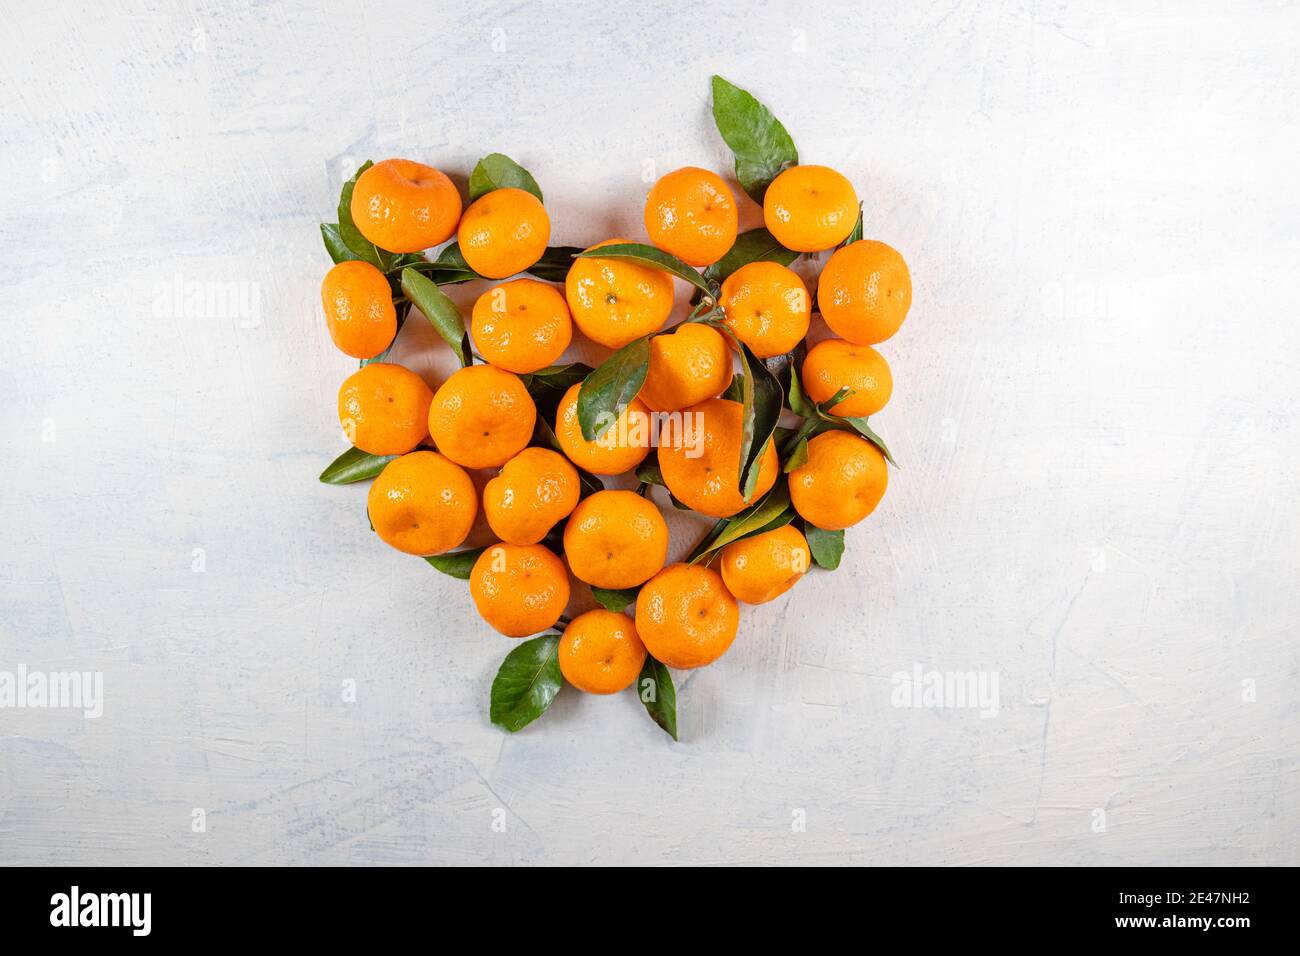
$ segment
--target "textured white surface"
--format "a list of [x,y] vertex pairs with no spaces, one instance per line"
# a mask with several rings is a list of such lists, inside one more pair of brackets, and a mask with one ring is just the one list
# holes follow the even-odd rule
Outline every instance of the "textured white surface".
[[[105,714],[0,710],[0,862],[231,863],[549,862],[1192,863],[1300,862],[1300,324],[1296,320],[1299,11],[1293,3],[995,4],[765,4],[741,13],[703,13],[701,3],[270,4],[8,4],[0,37],[0,287],[5,345],[0,400],[6,478],[0,488],[0,666],[103,671]],[[317,288],[327,262],[316,231],[357,162],[399,154],[464,175],[482,153],[503,150],[532,170],[545,188],[559,243],[639,234],[644,173],[690,163],[729,169],[707,107],[711,71],[751,88],[789,127],[804,159],[846,171],[866,201],[867,233],[904,251],[916,295],[905,329],[883,347],[897,380],[892,405],[874,420],[903,463],[877,513],[849,534],[845,565],[746,615],[733,651],[680,683],[681,744],[654,728],[631,693],[600,700],[566,690],[541,722],[511,738],[486,721],[487,686],[508,644],[476,620],[464,585],[385,548],[365,527],[363,487],[323,487],[315,475],[343,446],[334,412],[336,386],[353,367],[324,335]],[[998,672],[1000,714],[891,707],[891,674],[913,667]],[[239,283],[257,309],[170,307],[175,282]],[[207,811],[207,832],[191,832],[193,808]]]

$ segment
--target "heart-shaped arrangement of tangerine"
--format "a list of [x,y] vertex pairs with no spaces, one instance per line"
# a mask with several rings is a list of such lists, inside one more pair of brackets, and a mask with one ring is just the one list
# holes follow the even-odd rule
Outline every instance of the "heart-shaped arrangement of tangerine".
[[[866,518],[883,498],[893,458],[868,421],[891,398],[892,372],[876,346],[898,331],[911,302],[910,271],[895,248],[864,236],[862,207],[851,181],[828,166],[802,165],[787,129],[749,93],[714,76],[713,113],[720,134],[734,154],[736,183],[762,209],[764,226],[741,233],[737,197],[721,175],[693,166],[671,171],[654,182],[644,206],[646,242],[613,237],[582,248],[550,245],[550,217],[535,177],[500,152],[483,157],[468,178],[468,206],[453,182],[436,168],[403,158],[365,164],[341,191],[337,223],[320,227],[333,265],[321,285],[327,329],[337,348],[362,363],[339,390],[338,413],[349,447],[320,477],[336,485],[369,480],[368,519],[381,541],[469,584],[475,607],[490,627],[522,642],[507,654],[492,685],[490,719],[512,733],[543,714],[565,682],[590,694],[611,694],[633,687],[652,718],[677,739],[676,693],[669,670],[707,666],[727,652],[739,630],[739,604],[762,604],[787,592],[813,565],[834,570],[842,559],[844,529]],[[414,307],[426,317],[462,365],[434,391],[414,372],[389,360],[399,331]],[[667,564],[669,531],[656,496],[666,505],[707,515],[716,522],[681,562]],[[440,286],[488,279],[468,322]],[[598,367],[561,360],[577,333],[612,352]],[[572,578],[589,587],[600,607],[567,619]],[[497,543],[463,548],[481,510]],[[818,263],[829,252],[813,289],[791,267],[802,255]],[[807,346],[812,314],[820,314],[834,336]],[[682,284],[690,291],[689,315],[667,329]],[[469,471],[487,472],[481,496]]]

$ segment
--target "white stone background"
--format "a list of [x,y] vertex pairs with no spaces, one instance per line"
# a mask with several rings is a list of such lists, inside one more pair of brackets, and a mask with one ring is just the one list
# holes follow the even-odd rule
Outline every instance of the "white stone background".
[[[1294,3],[931,3],[705,5],[699,3],[7,3],[0,19],[0,313],[3,317],[0,666],[104,672],[105,713],[0,710],[0,863],[516,863],[1227,864],[1300,862],[1298,675],[1300,618],[1300,324],[1296,318],[1299,11]],[[317,287],[328,262],[316,232],[359,161],[408,155],[464,177],[481,154],[503,150],[532,170],[544,187],[558,243],[642,234],[643,174],[695,163],[730,172],[708,110],[711,72],[750,88],[790,127],[803,159],[843,169],[865,199],[867,234],[897,246],[911,263],[915,301],[904,329],[883,347],[897,379],[892,404],[874,420],[901,460],[881,508],[850,534],[844,565],[745,615],[734,649],[716,665],[680,678],[680,744],[649,722],[633,694],[591,699],[567,688],[540,722],[512,737],[487,722],[488,684],[509,643],[476,619],[465,585],[384,547],[366,528],[363,487],[324,487],[315,476],[344,447],[334,410],[337,385],[354,366],[326,338]],[[999,715],[891,706],[891,675],[914,666],[998,672]],[[172,283],[241,284],[257,308],[210,310],[170,299]],[[406,360],[436,376],[435,341],[404,340]],[[687,549],[695,527],[674,522],[675,548]]]

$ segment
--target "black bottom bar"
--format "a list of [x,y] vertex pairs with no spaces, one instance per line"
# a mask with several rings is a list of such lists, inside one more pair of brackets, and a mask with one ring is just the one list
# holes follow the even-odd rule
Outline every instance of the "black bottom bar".
[[349,941],[365,942],[454,922],[459,934],[483,932],[483,945],[498,947],[512,931],[531,936],[525,925],[553,925],[548,942],[565,937],[564,908],[585,928],[602,921],[627,940],[648,915],[714,917],[734,935],[768,934],[775,922],[806,929],[812,924],[863,934],[863,944],[911,933],[927,947],[947,941],[1012,941],[1039,929],[1058,945],[1098,939],[1227,944],[1290,937],[1292,869],[909,869],[807,874],[660,872],[649,878],[627,870],[612,877],[576,872],[516,871],[508,874],[482,870],[456,876],[413,869],[0,869],[0,913],[7,943],[29,939],[52,942],[75,933],[79,942],[152,940],[218,942],[287,940],[336,946]]

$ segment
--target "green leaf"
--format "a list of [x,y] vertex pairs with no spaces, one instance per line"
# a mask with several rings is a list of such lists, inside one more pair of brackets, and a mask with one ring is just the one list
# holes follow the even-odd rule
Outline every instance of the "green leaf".
[[808,456],[808,442],[806,438],[801,438],[793,450],[789,458],[784,465],[782,471],[787,474],[796,469],[806,464]]
[[679,740],[676,715],[676,694],[671,675],[667,667],[648,654],[636,684],[638,694],[650,717],[675,741]]
[[523,642],[506,656],[492,684],[490,700],[490,720],[510,733],[516,732],[536,719],[547,710],[564,682],[558,659],[559,634],[548,634]]
[[761,204],[767,187],[783,170],[798,163],[798,154],[790,135],[770,111],[746,91],[715,75],[712,79],[713,113],[718,132],[734,153],[737,180],[754,201]]
[[560,283],[564,282],[575,257],[583,251],[582,247],[568,246],[547,247],[539,261],[528,268],[526,272],[543,281]]
[[424,264],[429,262],[422,253],[403,253],[394,255],[388,273],[400,272],[403,267]]
[[552,365],[522,376],[526,386],[535,399],[540,391],[547,390],[563,394],[574,385],[583,381],[593,370],[590,366],[580,362],[574,362],[560,365]]
[[543,201],[542,193],[536,181],[529,172],[510,158],[500,153],[492,153],[480,160],[474,168],[469,179],[469,196],[471,203],[489,192],[501,188],[515,188],[524,190],[535,196],[539,201]]
[[809,440],[817,434],[834,426],[832,426],[819,417],[811,417],[803,420],[798,429],[786,429],[778,428],[773,438],[779,442],[778,449],[778,459],[786,460],[795,453],[798,445],[805,440]]
[[666,483],[663,477],[657,458],[657,452],[652,452],[635,470],[635,477],[641,482],[666,488]]
[[614,353],[601,365],[586,377],[580,389],[577,401],[577,414],[583,437],[589,441],[597,440],[615,421],[642,389],[648,370],[650,336],[644,336],[635,340]]
[[846,423],[856,432],[879,449],[889,463],[898,468],[897,463],[883,440],[869,425],[867,417],[849,418],[838,418],[832,417],[833,420]]
[[840,564],[844,549],[844,530],[830,531],[818,528],[810,524],[805,524],[804,532],[814,563],[827,570],[836,570]]
[[336,264],[345,261],[352,261],[360,258],[351,251],[343,240],[337,224],[321,224],[320,229],[325,247],[332,260]]
[[823,402],[817,404],[817,410],[823,417],[832,418],[831,410],[836,406],[854,393],[853,389],[847,386],[842,386],[831,398]]
[[580,383],[593,371],[591,367],[583,363],[574,363],[552,366],[531,373],[519,375],[534,402],[539,416],[553,420],[560,401],[571,387]]
[[487,546],[478,548],[451,552],[443,554],[423,557],[427,562],[438,571],[461,580],[468,580],[474,565],[483,552],[487,550]]
[[778,528],[790,523],[795,514],[790,501],[788,485],[782,477],[769,493],[754,505],[734,516],[720,520],[688,556],[687,563],[695,563],[710,554],[735,541]]
[[[563,449],[553,429],[545,416],[540,414],[536,417],[533,446],[544,447],[563,455]],[[580,497],[584,498],[599,491],[605,490],[605,486],[600,479],[575,465],[575,469],[578,473],[580,485]]]
[[[882,438],[869,426],[867,418],[846,418],[830,414],[830,410],[853,393],[848,387],[841,388],[829,401],[814,405],[803,391],[798,370],[801,366],[806,349],[802,344],[790,354],[790,372],[788,383],[788,404],[792,411],[806,420],[798,433],[801,438],[807,438],[831,428],[855,432],[876,446],[892,466],[899,467]],[[799,466],[787,463],[786,471]],[[792,453],[798,450],[792,447]]]
[[439,270],[431,276],[440,285],[447,285],[458,284],[478,278],[482,278],[468,265],[459,246],[458,242],[452,242],[442,250],[433,264]]
[[419,257],[414,261],[396,264],[390,269],[389,276],[395,272],[399,274],[409,268],[427,276],[439,286],[454,285],[482,278],[469,267],[459,249],[458,244],[453,242],[444,248],[438,258],[432,261]]
[[727,400],[739,402],[743,402],[743,391],[745,379],[744,375],[740,373],[735,373],[727,389],[722,393],[721,398]]
[[[899,467],[882,438],[869,426],[867,418],[843,418],[825,413],[822,407],[831,406],[843,399],[836,397],[819,406],[807,405],[812,409],[811,413],[805,413],[805,422],[797,432],[798,440],[809,439],[828,430],[839,430],[852,432],[867,440],[877,448],[892,466]],[[798,449],[787,444],[784,448],[792,455]],[[800,466],[788,464],[787,471]],[[796,413],[800,413],[799,408],[794,408]]]
[[385,466],[397,456],[378,456],[370,454],[353,447],[338,456],[319,476],[320,482],[332,484],[348,484],[373,478],[381,472]]
[[641,265],[664,270],[688,282],[707,295],[712,296],[713,292],[709,284],[698,271],[680,259],[651,245],[631,242],[604,245],[581,252],[578,257],[614,259],[633,261]]
[[467,367],[472,363],[468,334],[459,311],[449,297],[439,289],[436,283],[413,268],[406,268],[401,274],[401,288],[408,298],[427,318],[460,359],[462,366]]
[[593,371],[592,367],[581,362],[571,362],[544,367],[528,374],[533,378],[544,380],[549,387],[560,390],[565,390],[580,382]]
[[342,241],[357,257],[374,265],[382,271],[386,271],[390,268],[392,255],[376,246],[364,237],[354,223],[350,209],[352,197],[358,177],[374,164],[368,159],[342,187],[338,208],[338,232]]
[[622,611],[636,600],[640,587],[617,590],[599,588],[592,586],[591,591],[598,603],[608,610],[618,612]]
[[788,266],[798,257],[798,253],[785,248],[774,238],[766,228],[761,227],[739,234],[730,250],[719,260],[705,269],[703,275],[706,280],[721,283],[742,266],[758,261],[769,261]]
[[820,417],[815,404],[808,399],[803,391],[799,374],[794,374],[795,368],[792,361],[792,373],[789,378],[788,395],[788,402],[790,409],[797,415],[805,418]]
[[732,340],[740,352],[744,372],[742,384],[743,426],[740,453],[739,489],[747,502],[753,494],[759,477],[761,459],[776,427],[783,405],[783,393],[779,382],[763,362],[756,357],[748,346],[736,339],[733,334]]

